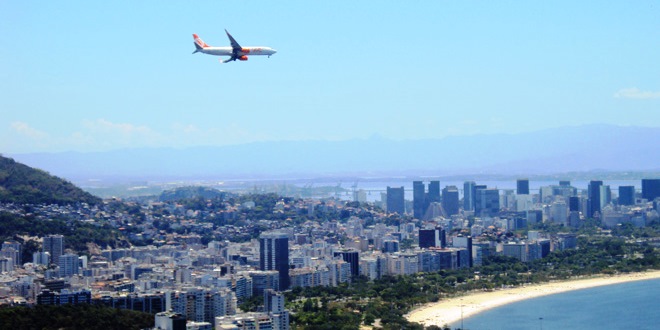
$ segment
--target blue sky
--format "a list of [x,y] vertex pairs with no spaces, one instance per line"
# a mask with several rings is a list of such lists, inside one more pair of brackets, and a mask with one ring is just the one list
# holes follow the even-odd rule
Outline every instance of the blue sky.
[[[239,144],[259,141],[364,139],[375,135],[397,140],[494,133],[515,133],[569,125],[604,124],[660,127],[660,5],[655,1],[468,1],[292,1],[270,2],[246,1],[0,1],[0,110],[0,153],[22,153],[48,151],[94,151],[140,147],[177,147]],[[218,57],[193,53],[192,33],[197,33],[210,45],[227,46],[225,27],[244,46],[271,46],[279,52],[270,58],[254,56],[246,62],[219,63]]]

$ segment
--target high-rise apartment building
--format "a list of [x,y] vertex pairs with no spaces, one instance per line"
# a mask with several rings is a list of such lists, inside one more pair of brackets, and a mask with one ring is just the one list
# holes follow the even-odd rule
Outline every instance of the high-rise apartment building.
[[228,288],[214,288],[192,287],[188,287],[166,292],[165,297],[165,303],[167,309],[185,316],[187,320],[199,322],[214,322],[216,317],[236,314],[237,308],[237,301],[234,293]]
[[33,263],[36,265],[43,265],[47,266],[50,262],[50,254],[47,252],[34,252],[33,255]]
[[59,257],[59,277],[70,277],[78,274],[79,270],[79,256],[75,254],[64,254]]
[[21,244],[16,241],[4,241],[0,250],[4,256],[12,258],[15,265],[22,266],[22,251]]
[[290,330],[289,321],[289,311],[285,307],[285,302],[284,295],[276,292],[272,290],[268,290],[264,292],[264,310],[269,316],[271,320],[271,328],[268,329],[277,330]]
[[289,288],[289,260],[288,237],[287,233],[271,232],[261,233],[260,240],[260,270],[275,270],[279,272],[279,280],[280,290],[285,290]]
[[264,290],[264,306],[265,312],[271,312],[278,313],[284,311],[285,307],[285,302],[284,295],[273,290]]
[[264,291],[270,289],[280,291],[279,276],[279,272],[274,270],[272,271],[253,271],[249,273],[252,283],[252,295],[262,295]]
[[43,238],[43,246],[42,251],[50,253],[50,260],[52,264],[58,265],[60,256],[63,254],[64,248],[64,237],[61,235],[50,235]]

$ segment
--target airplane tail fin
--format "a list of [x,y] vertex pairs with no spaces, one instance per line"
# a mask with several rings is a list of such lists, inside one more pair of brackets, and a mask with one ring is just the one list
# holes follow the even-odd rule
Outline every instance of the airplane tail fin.
[[194,42],[196,49],[193,53],[193,54],[198,52],[205,48],[209,47],[197,34],[193,34]]

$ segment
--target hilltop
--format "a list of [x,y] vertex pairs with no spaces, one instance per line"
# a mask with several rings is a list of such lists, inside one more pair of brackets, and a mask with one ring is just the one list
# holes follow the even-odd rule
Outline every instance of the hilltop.
[[33,168],[17,162],[10,158],[0,156],[0,202],[7,203],[42,204],[57,204],[62,205],[82,202],[90,204],[97,204],[101,203],[101,199],[86,192],[67,181],[41,170]]

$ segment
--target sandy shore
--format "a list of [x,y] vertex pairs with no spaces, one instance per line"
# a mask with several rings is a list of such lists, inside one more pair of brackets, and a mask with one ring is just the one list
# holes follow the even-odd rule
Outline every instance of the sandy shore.
[[492,308],[527,299],[570,291],[634,281],[660,278],[660,271],[646,271],[648,272],[608,276],[603,275],[581,279],[525,286],[486,292],[471,293],[458,297],[443,300],[439,302],[428,304],[409,313],[405,316],[409,321],[419,323],[426,326],[435,325],[441,326],[460,321],[462,312],[464,318],[468,317]]

